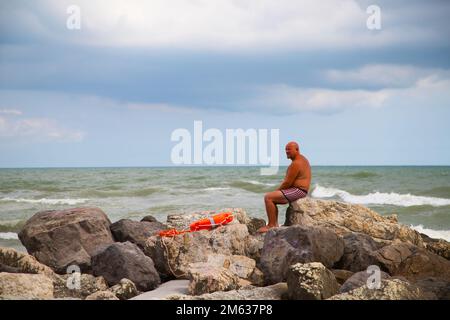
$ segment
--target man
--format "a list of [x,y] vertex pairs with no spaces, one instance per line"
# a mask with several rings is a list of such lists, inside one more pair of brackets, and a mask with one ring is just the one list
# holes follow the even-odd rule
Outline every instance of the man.
[[285,148],[287,158],[292,161],[287,170],[284,180],[277,190],[272,192],[266,193],[264,198],[267,216],[269,221],[267,225],[259,229],[258,232],[263,233],[274,227],[278,227],[278,210],[277,205],[290,203],[302,198],[306,197],[310,187],[311,177],[311,170],[309,162],[304,156],[300,154],[299,145],[295,142],[289,142]]

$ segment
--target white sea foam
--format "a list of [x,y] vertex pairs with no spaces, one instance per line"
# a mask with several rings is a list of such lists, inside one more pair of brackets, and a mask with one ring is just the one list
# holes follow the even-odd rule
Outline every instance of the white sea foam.
[[368,204],[387,205],[404,206],[402,207],[425,205],[436,206],[445,206],[450,205],[450,199],[431,197],[419,196],[408,194],[400,194],[392,192],[388,193],[376,192],[365,195],[354,195],[346,191],[334,188],[323,187],[317,184],[312,193],[312,196],[316,198],[322,198],[337,197],[346,202],[358,204]]
[[11,232],[0,232],[0,239],[9,240],[18,240],[18,236],[17,233]]
[[232,188],[224,187],[211,187],[203,189],[206,191],[211,191],[224,190],[228,190]]
[[23,203],[37,203],[55,205],[63,205],[65,204],[70,205],[74,205],[78,204],[83,203],[89,200],[90,199],[49,199],[45,198],[39,199],[35,199],[15,198],[11,198],[8,197],[0,199],[0,201],[7,201]]
[[411,225],[410,227],[419,232],[427,235],[432,238],[439,239],[443,239],[450,242],[450,230],[437,230],[426,228],[423,227],[423,225],[419,225],[417,226]]
[[265,183],[253,180],[244,180],[244,182],[256,185],[272,186],[274,186],[277,184],[273,183]]

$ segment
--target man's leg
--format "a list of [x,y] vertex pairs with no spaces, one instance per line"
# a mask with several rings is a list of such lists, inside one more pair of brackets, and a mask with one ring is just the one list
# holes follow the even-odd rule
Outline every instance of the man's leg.
[[270,228],[278,226],[278,211],[277,204],[287,204],[288,202],[284,196],[281,191],[277,190],[272,192],[266,193],[264,198],[267,216],[268,216],[268,224],[257,231],[260,232],[267,232]]

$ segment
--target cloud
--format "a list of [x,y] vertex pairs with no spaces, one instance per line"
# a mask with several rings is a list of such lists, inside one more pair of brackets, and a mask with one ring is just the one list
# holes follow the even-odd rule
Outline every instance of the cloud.
[[6,117],[0,117],[0,139],[24,139],[28,141],[41,141],[39,142],[47,141],[70,142],[79,142],[83,140],[85,133],[80,131],[76,131],[65,128],[60,125],[53,120],[46,118],[25,118],[17,120],[13,120]]
[[[210,49],[214,50],[293,49],[306,51],[329,48],[368,48],[386,45],[395,45],[436,42],[445,40],[447,35],[442,25],[434,21],[445,21],[446,17],[439,13],[448,10],[449,6],[442,1],[434,5],[435,10],[425,10],[420,2],[404,2],[402,6],[396,6],[386,1],[378,1],[382,11],[382,21],[386,21],[381,30],[374,32],[367,29],[366,22],[368,15],[366,9],[372,3],[350,0],[327,0],[313,2],[308,0],[244,0],[240,1],[222,0],[147,0],[123,1],[101,0],[97,1],[81,0],[76,2],[81,11],[81,30],[74,31],[66,29],[66,21],[69,16],[66,11],[73,1],[64,0],[60,1],[38,1],[33,4],[35,10],[31,10],[28,2],[18,1],[18,5],[11,6],[1,17],[5,26],[19,25],[17,38],[25,38],[36,37],[47,40],[95,46],[143,47],[156,48],[184,48],[192,50]],[[433,22],[417,26],[418,13],[421,21]]]
[[22,115],[22,111],[14,109],[0,109],[0,114],[9,115]]
[[340,70],[334,69],[325,71],[324,74],[325,79],[333,83],[339,83],[356,87],[363,85],[377,86],[385,88],[400,87],[411,87],[423,79],[429,78],[440,79],[450,78],[450,71],[448,70],[428,68],[423,68],[407,65],[379,64],[373,64],[371,65],[366,65],[356,69],[344,70]]

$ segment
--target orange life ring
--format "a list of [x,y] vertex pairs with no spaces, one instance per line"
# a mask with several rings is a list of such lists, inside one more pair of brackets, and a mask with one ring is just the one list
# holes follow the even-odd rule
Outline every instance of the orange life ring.
[[192,231],[205,230],[210,230],[216,227],[230,223],[233,219],[233,216],[231,212],[224,212],[214,215],[209,218],[205,218],[197,221],[191,224],[190,227],[191,233]]
[[229,223],[233,220],[233,216],[231,212],[224,212],[214,215],[209,218],[205,218],[192,223],[189,230],[182,230],[170,229],[158,232],[161,237],[171,237],[188,232],[193,232],[201,230],[210,230],[219,226],[224,225]]

